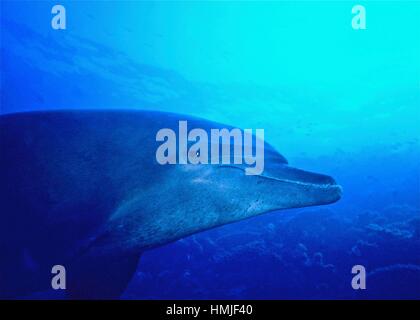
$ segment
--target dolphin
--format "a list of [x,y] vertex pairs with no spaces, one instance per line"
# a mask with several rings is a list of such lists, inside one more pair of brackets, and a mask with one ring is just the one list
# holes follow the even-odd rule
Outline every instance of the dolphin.
[[189,126],[206,130],[232,127],[202,119],[178,114],[146,111],[102,110],[63,110],[14,113],[0,115],[0,298],[14,298],[51,288],[52,266],[63,265],[66,271],[66,296],[75,299],[115,299],[121,295],[135,272],[140,256],[145,250],[171,242],[195,233],[276,210],[334,203],[341,197],[341,188],[330,176],[304,171],[291,167],[283,156],[265,142],[265,169],[261,175],[246,175],[240,165],[211,164],[160,165],[156,160],[156,132],[162,128],[177,128],[179,120],[188,120]]

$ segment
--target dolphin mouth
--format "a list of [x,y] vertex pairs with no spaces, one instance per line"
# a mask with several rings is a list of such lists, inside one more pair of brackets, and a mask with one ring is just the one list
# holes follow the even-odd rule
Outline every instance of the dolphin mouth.
[[342,187],[338,184],[331,178],[331,182],[325,183],[306,182],[306,181],[295,180],[289,179],[279,178],[267,175],[261,174],[263,175],[259,175],[259,177],[271,180],[279,181],[280,182],[298,185],[317,188],[326,189],[338,189],[342,192]]
[[[306,171],[285,165],[275,165],[265,169],[263,173],[259,175],[256,175],[256,177],[289,185],[306,190],[311,190],[325,195],[327,200],[324,203],[332,203],[337,201],[341,198],[343,191],[342,187],[331,177],[327,175]],[[242,167],[231,165],[223,165],[223,167],[229,167],[245,171]]]
[[329,177],[332,181],[328,183],[320,183],[310,182],[295,180],[279,178],[266,175],[261,175],[259,177],[265,179],[277,181],[283,183],[290,184],[305,188],[316,189],[322,192],[330,193],[332,196],[330,203],[338,201],[342,196],[343,190],[342,186],[336,183],[333,178]]
[[324,204],[333,203],[341,199],[343,191],[342,187],[330,176],[312,172],[302,170],[287,166],[282,166],[280,170],[268,170],[259,177],[294,186],[306,190],[311,190],[322,196],[325,201]]

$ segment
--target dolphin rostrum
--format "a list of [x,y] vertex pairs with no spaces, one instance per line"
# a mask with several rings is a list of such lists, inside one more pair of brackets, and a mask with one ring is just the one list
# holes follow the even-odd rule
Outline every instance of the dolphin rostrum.
[[67,278],[66,293],[72,298],[118,298],[135,272],[140,255],[144,250],[168,243],[198,232],[275,210],[333,203],[341,197],[341,189],[331,177],[304,171],[290,167],[284,157],[265,142],[265,169],[261,175],[245,175],[243,165],[207,165],[201,164],[161,165],[156,162],[156,133],[162,128],[176,129],[180,120],[188,120],[189,125],[209,131],[214,128],[231,128],[220,124],[193,117],[161,112],[108,110],[30,112],[0,115],[0,297],[13,298],[49,288],[51,281],[51,268],[55,265],[65,265]]

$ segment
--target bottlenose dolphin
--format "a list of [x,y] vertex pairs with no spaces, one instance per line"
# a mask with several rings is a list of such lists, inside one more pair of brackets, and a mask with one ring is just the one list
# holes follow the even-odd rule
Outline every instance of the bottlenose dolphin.
[[210,129],[231,127],[197,118],[175,114],[146,111],[50,111],[9,114],[0,117],[0,298],[14,298],[50,287],[52,265],[62,265],[66,267],[67,283],[66,293],[72,298],[118,298],[135,272],[140,255],[144,250],[168,243],[198,232],[275,210],[333,203],[341,197],[341,189],[331,177],[291,168],[284,157],[266,142],[265,147],[265,171],[260,175],[245,175],[241,165],[161,165],[156,162],[155,153],[158,146],[155,135],[160,128],[177,128],[179,120],[187,120],[192,127]]

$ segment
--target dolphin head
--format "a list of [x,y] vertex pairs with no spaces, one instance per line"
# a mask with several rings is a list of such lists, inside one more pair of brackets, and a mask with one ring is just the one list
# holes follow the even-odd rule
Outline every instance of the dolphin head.
[[[341,189],[331,177],[294,168],[289,165],[286,159],[270,145],[261,139],[259,145],[254,135],[250,149],[255,159],[255,166],[261,168],[249,175],[250,162],[246,160],[245,151],[238,157],[234,151],[235,146],[230,144],[229,162],[224,156],[222,150],[226,144],[218,145],[220,161],[204,163],[200,162],[190,163],[195,156],[209,159],[201,154],[202,149],[194,149],[197,141],[189,141],[187,146],[188,154],[180,152],[178,147],[172,149],[178,153],[172,158],[183,159],[182,163],[161,164],[157,160],[154,166],[146,171],[144,166],[139,166],[138,177],[145,177],[139,180],[139,184],[124,201],[112,218],[116,226],[128,225],[128,228],[121,228],[124,237],[142,247],[152,247],[167,243],[198,232],[272,211],[284,209],[329,204],[340,199]],[[194,128],[204,128],[210,138],[212,128],[226,128],[226,126],[205,121],[192,122]],[[201,145],[206,146],[208,151],[213,149],[212,141],[209,140]],[[173,117],[171,128],[178,126],[178,117]],[[146,157],[140,157],[150,164],[151,153]],[[127,229],[133,230],[134,236],[127,237]],[[163,144],[156,143],[158,149]],[[130,177],[137,177],[134,172]],[[262,147],[263,153],[257,149]],[[156,149],[148,150],[155,153]]]
[[332,177],[325,175],[302,170],[292,167],[287,164],[278,163],[269,167],[261,175],[245,175],[243,169],[233,166],[221,166],[219,168],[222,173],[223,180],[227,180],[236,181],[236,184],[241,185],[241,190],[235,190],[236,196],[241,199],[246,206],[244,210],[246,217],[252,216],[275,210],[330,204],[340,200],[342,190]]
[[265,143],[264,162],[264,169],[260,174],[246,175],[247,166],[242,164],[188,164],[171,166],[165,176],[165,180],[171,180],[174,185],[164,193],[171,192],[170,202],[166,203],[167,209],[173,212],[169,227],[171,234],[178,235],[178,230],[182,229],[187,232],[183,236],[218,226],[238,221],[265,213],[277,210],[329,204],[338,201],[341,196],[341,188],[332,177],[325,175],[302,170],[291,167],[285,158],[269,145]]
[[[266,154],[264,171],[257,175],[247,175],[244,166],[232,165],[220,165],[208,168],[204,166],[198,170],[203,176],[196,176],[192,180],[192,189],[199,189],[203,187],[207,189],[207,193],[217,195],[218,202],[216,207],[223,208],[230,208],[219,215],[219,222],[226,223],[233,222],[268,212],[277,210],[330,204],[338,201],[341,197],[342,189],[333,178],[327,175],[306,171],[292,167],[287,162],[281,155],[270,148]],[[211,175],[211,185],[206,187],[201,184]],[[204,202],[207,198],[202,198]]]

